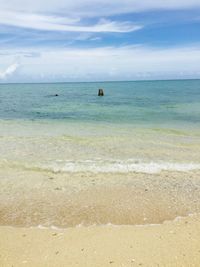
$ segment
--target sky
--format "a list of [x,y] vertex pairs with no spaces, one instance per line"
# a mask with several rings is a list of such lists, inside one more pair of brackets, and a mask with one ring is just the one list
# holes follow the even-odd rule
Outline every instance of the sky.
[[183,79],[200,78],[200,0],[96,0],[31,0],[0,0],[0,82],[63,82],[86,81],[143,80],[160,79]]

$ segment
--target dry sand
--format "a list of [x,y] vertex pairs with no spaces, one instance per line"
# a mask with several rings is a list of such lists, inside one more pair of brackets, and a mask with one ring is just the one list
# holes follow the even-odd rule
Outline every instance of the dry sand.
[[33,267],[70,267],[77,266],[86,267],[127,266],[133,267],[136,266],[163,266],[161,267],[174,266],[183,267],[200,266],[200,215],[183,218],[172,222],[166,222],[160,225],[138,226],[98,226],[70,228],[61,230],[28,228],[0,227],[0,267],[20,267],[24,266]]

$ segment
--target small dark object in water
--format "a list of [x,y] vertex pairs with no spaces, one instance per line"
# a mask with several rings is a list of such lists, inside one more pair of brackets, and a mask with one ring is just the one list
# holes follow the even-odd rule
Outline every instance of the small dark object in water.
[[98,96],[104,96],[104,92],[103,89],[99,89],[98,94]]
[[53,95],[56,96],[60,96],[57,94]]

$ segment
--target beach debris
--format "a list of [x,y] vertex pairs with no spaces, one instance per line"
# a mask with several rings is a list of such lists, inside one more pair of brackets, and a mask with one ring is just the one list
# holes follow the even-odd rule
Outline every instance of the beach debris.
[[57,236],[57,233],[53,233],[52,236]]
[[63,189],[59,187],[55,187],[57,188],[54,188],[54,190],[61,190]]
[[99,89],[98,94],[98,96],[104,96],[104,90],[103,89]]

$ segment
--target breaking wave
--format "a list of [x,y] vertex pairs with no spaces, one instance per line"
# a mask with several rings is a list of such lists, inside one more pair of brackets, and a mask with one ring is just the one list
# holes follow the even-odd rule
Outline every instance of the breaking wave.
[[123,161],[117,160],[119,161],[114,161],[106,160],[108,161],[96,160],[72,161],[57,160],[56,162],[47,164],[40,166],[41,169],[49,170],[55,172],[81,172],[104,173],[127,173],[131,172],[142,173],[158,173],[162,171],[171,171],[186,172],[200,169],[200,163],[183,163],[161,162],[143,162],[131,160]]

